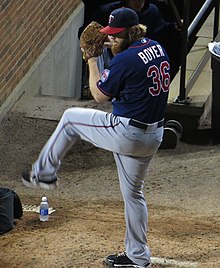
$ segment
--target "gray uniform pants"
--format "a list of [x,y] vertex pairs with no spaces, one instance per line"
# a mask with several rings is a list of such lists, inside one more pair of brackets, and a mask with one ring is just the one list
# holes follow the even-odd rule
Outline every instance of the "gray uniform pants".
[[87,141],[99,147],[113,152],[117,167],[120,185],[124,203],[126,226],[126,232],[125,245],[127,256],[134,262],[140,265],[144,265],[150,262],[150,251],[147,245],[146,236],[148,220],[148,213],[143,191],[144,178],[148,169],[149,164],[152,158],[157,151],[162,140],[163,132],[163,127],[157,128],[157,123],[151,125],[145,130],[134,127],[128,124],[130,119],[113,115],[112,113],[108,113],[93,109],[81,108],[70,108],[65,111],[56,129],[42,150],[37,161],[33,164],[32,169],[34,174],[42,179],[47,179],[55,175],[60,165],[62,159],[74,143],[79,139]]

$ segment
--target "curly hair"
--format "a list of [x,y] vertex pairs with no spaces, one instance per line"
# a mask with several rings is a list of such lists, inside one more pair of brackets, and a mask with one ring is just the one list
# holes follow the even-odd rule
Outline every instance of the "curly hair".
[[128,41],[130,44],[137,40],[138,40],[144,37],[145,35],[146,37],[147,28],[146,26],[142,24],[137,24],[139,25],[136,25],[126,29],[126,37],[128,40]]
[[115,55],[125,50],[134,42],[144,37],[146,34],[147,27],[145,25],[139,24],[128,28],[123,31],[123,38],[122,36],[123,41],[119,44],[113,44],[111,49],[114,56]]

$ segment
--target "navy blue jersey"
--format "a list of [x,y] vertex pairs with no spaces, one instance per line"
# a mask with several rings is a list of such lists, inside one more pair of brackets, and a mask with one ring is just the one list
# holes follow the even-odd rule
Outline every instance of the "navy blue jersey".
[[112,98],[113,108],[113,114],[138,120],[147,123],[154,123],[164,118],[169,89],[170,79],[169,71],[170,71],[169,59],[164,49],[155,41],[145,38],[144,38],[135,42],[126,50],[116,55],[111,61],[108,69],[104,70],[100,80],[96,83],[102,93]]

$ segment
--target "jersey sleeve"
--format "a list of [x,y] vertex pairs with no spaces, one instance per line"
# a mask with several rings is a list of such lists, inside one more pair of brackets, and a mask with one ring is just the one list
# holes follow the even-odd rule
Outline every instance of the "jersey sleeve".
[[120,91],[123,87],[123,86],[125,79],[125,69],[123,65],[123,61],[120,61],[120,57],[115,56],[110,63],[109,68],[104,70],[101,75],[101,79],[97,82],[97,86],[102,93],[110,97],[114,98],[119,96],[120,95]]

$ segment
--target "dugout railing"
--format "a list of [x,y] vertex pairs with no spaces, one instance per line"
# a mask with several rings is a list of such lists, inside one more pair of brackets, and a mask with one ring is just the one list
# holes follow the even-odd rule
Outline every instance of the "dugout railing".
[[[190,1],[191,0],[184,0],[183,13],[182,38],[181,36],[181,55],[180,70],[180,74],[179,95],[174,99],[174,103],[186,104],[190,103],[190,99],[188,95],[193,86],[197,80],[203,69],[211,56],[208,50],[208,45],[207,50],[187,82],[186,81],[186,71],[187,55],[189,52],[189,44],[188,40],[193,39],[201,28],[206,20],[214,9],[213,36],[213,41],[220,41],[219,24],[219,0],[206,0],[205,2],[195,17],[189,25]],[[173,0],[169,0],[171,6],[175,6]],[[177,18],[179,17],[176,9],[175,11]]]

